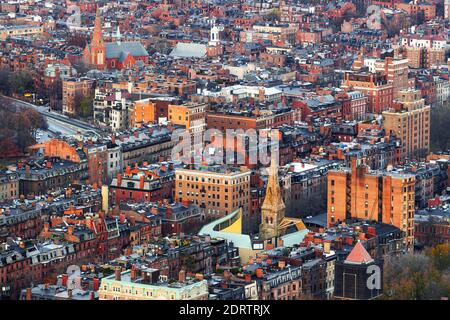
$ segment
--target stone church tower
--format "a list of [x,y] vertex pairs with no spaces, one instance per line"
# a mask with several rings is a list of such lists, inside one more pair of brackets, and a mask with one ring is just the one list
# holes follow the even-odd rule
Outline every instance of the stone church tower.
[[105,69],[106,63],[106,49],[102,33],[102,27],[101,20],[100,11],[97,7],[96,17],[94,27],[93,37],[92,38],[91,43],[86,46],[84,53],[84,58],[89,64],[94,65],[100,70]]
[[277,161],[272,159],[269,171],[269,175],[265,198],[261,210],[262,218],[262,222],[260,226],[260,236],[264,239],[270,239],[274,237],[282,236],[283,230],[278,228],[285,215],[285,205],[281,193],[278,176],[278,168]]

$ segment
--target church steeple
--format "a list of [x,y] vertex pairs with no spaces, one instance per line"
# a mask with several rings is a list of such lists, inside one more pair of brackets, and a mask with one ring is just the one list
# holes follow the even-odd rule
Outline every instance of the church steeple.
[[106,48],[103,37],[102,30],[102,24],[100,10],[97,6],[96,16],[94,26],[93,35],[90,43],[85,50],[85,58],[90,64],[95,66],[99,69],[104,69],[106,65]]
[[96,15],[94,26],[94,30],[91,45],[103,45],[104,42],[102,32],[102,26],[100,10],[97,6]]
[[264,239],[268,239],[282,235],[279,226],[285,215],[285,205],[282,196],[279,184],[278,171],[278,163],[274,157],[272,157],[269,173],[265,199],[261,208],[262,220],[260,227],[260,235]]

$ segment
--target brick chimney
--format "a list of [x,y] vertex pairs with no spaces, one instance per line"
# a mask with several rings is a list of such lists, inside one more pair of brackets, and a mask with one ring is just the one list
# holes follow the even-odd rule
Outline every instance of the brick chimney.
[[98,291],[99,290],[100,280],[98,278],[94,278],[93,281],[93,289],[94,291]]
[[283,260],[279,260],[278,263],[278,268],[282,270],[283,269],[285,268],[285,264],[287,263]]
[[111,140],[112,144],[115,144],[116,139],[115,141],[116,138],[115,135],[112,135]]
[[61,283],[61,284],[63,287],[67,287],[68,277],[68,275],[66,274],[62,274]]
[[26,300],[28,301],[32,300],[32,289],[30,288],[26,288]]
[[122,224],[126,223],[125,222],[125,215],[124,213],[120,213],[119,218],[119,222]]
[[117,186],[121,186],[122,180],[122,174],[120,173],[118,173],[117,178]]
[[185,270],[180,270],[179,273],[178,280],[180,283],[184,283],[186,280],[186,274]]
[[258,268],[257,270],[256,268],[256,277],[259,278],[263,278],[264,274],[263,270],[262,268]]
[[245,281],[247,282],[251,282],[251,274],[246,273],[245,276]]
[[144,189],[145,176],[143,174],[141,177],[140,175],[140,180],[139,189],[142,190]]
[[116,267],[115,270],[115,280],[117,281],[121,281],[121,267]]
[[130,277],[132,281],[135,281],[137,277],[137,273],[136,266],[134,265],[132,265],[130,273]]

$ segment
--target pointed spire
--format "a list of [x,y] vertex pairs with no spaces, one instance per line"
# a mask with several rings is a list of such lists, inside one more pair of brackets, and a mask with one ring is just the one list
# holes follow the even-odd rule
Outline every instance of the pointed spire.
[[96,16],[94,25],[94,29],[92,41],[91,45],[101,45],[103,44],[102,25],[100,10],[98,6],[97,5]]
[[268,182],[266,192],[266,196],[263,204],[264,206],[268,205],[277,206],[285,206],[282,198],[279,184],[278,173],[278,162],[275,156],[272,154],[269,170]]

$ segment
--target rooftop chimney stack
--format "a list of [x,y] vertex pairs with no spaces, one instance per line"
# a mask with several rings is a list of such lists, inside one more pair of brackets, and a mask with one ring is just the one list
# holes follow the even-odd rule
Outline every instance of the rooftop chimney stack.
[[116,267],[115,270],[115,280],[117,281],[121,281],[121,267]]

